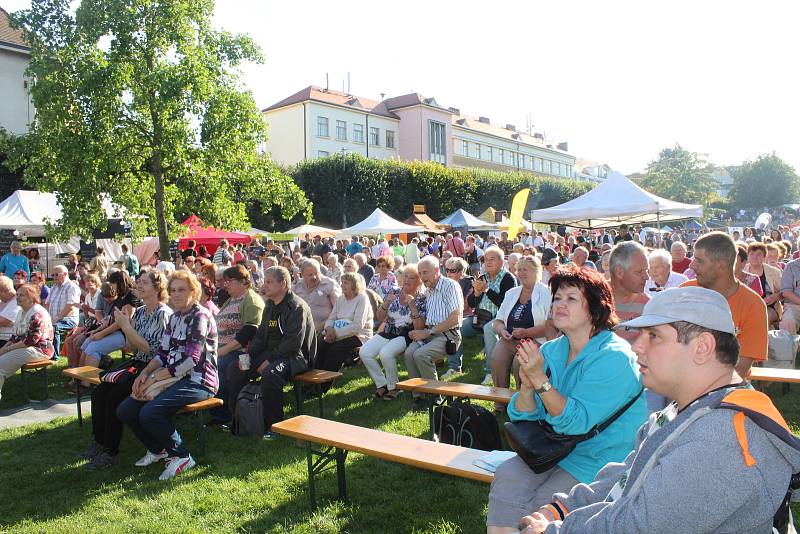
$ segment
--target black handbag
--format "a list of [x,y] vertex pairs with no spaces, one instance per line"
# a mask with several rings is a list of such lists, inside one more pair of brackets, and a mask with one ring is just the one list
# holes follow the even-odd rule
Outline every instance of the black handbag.
[[630,407],[642,395],[643,387],[637,394],[621,408],[601,424],[595,426],[585,434],[579,435],[561,434],[555,431],[551,425],[544,420],[506,422],[504,426],[507,438],[511,447],[519,456],[535,473],[540,474],[552,469],[560,461],[569,455],[579,443],[586,441],[596,436],[608,427]]
[[122,383],[134,379],[145,365],[144,363],[134,359],[130,359],[121,363],[112,369],[105,370],[100,372],[99,375],[101,382],[112,383]]
[[481,308],[476,308],[474,315],[475,317],[474,324],[479,327],[482,327],[486,324],[494,319],[492,312]]

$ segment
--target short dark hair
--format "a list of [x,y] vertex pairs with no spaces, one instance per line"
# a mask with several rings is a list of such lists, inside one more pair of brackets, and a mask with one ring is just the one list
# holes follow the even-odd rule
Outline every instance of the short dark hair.
[[714,231],[704,235],[697,240],[694,246],[695,252],[699,249],[704,250],[712,262],[724,262],[728,264],[732,267],[735,265],[737,253],[736,247],[733,240],[728,234],[718,231]]
[[587,306],[593,328],[593,335],[603,330],[610,329],[620,323],[616,315],[612,291],[609,283],[601,274],[594,270],[578,268],[574,266],[566,266],[558,269],[549,282],[551,292],[554,296],[561,286],[571,286],[580,290],[587,302]]
[[223,272],[223,277],[229,280],[236,280],[240,282],[244,285],[249,288],[252,284],[251,279],[249,272],[245,266],[240,264],[237,264],[233,266],[226,268]]
[[717,359],[723,364],[733,367],[737,365],[739,358],[740,347],[737,338],[732,334],[710,329],[691,323],[683,321],[678,321],[670,324],[677,332],[677,341],[683,344],[689,344],[687,343],[702,333],[706,332],[712,335],[715,340]]
[[116,286],[118,297],[125,297],[135,287],[135,283],[126,270],[117,270],[108,275],[107,281]]

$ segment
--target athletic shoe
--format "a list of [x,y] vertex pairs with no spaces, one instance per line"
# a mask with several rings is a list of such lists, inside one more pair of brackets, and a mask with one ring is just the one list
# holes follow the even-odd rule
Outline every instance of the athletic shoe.
[[138,467],[146,467],[150,465],[163,459],[167,458],[167,452],[164,450],[157,454],[154,454],[148,450],[146,454],[134,464]]
[[116,463],[116,457],[110,455],[104,451],[102,451],[94,456],[89,463],[85,465],[85,469],[90,470],[96,470],[109,467]]
[[89,447],[81,453],[80,452],[79,457],[85,459],[90,460],[99,453],[103,451],[103,447],[95,441],[93,439]]
[[442,380],[446,380],[462,374],[463,373],[459,370],[453,369],[449,369],[439,378]]
[[159,477],[159,480],[166,480],[174,477],[192,468],[196,463],[190,454],[188,457],[181,458],[179,457],[173,457],[169,458],[166,467]]
[[491,373],[487,373],[481,383],[481,385],[486,386],[491,386],[493,385],[493,381]]

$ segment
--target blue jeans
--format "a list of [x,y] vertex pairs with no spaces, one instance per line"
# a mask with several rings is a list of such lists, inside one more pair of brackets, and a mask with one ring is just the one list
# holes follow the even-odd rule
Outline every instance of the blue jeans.
[[[492,328],[494,320],[487,322],[482,328],[473,326],[473,317],[465,317],[462,323],[460,330],[462,338],[471,337],[478,335],[482,335],[484,352],[486,356],[485,361],[485,374],[491,373],[491,363],[490,358],[495,346],[497,342],[497,337]],[[463,342],[458,351],[452,355],[448,355],[448,369],[460,370],[462,365],[463,349]]]
[[231,421],[232,415],[228,404],[227,393],[227,382],[226,377],[228,373],[228,369],[229,365],[234,365],[238,370],[238,363],[239,355],[244,351],[234,351],[218,359],[217,366],[219,388],[215,397],[222,399],[224,403],[221,407],[210,410],[211,417],[212,421],[227,423]]
[[126,398],[117,409],[117,416],[124,424],[128,425],[137,437],[151,453],[157,454],[165,449],[170,457],[188,457],[189,453],[176,429],[172,419],[173,415],[184,406],[210,398],[214,394],[203,386],[193,382],[188,378],[184,378],[165,390],[151,401],[138,401],[131,397]]
[[99,362],[102,357],[109,354],[114,351],[125,347],[126,342],[124,335],[121,331],[116,331],[98,340],[94,341],[87,338],[81,347],[82,352],[91,357]]
[[77,326],[77,322],[71,317],[65,317],[53,325],[54,329],[54,337],[53,341],[54,349],[54,354],[53,359],[58,359],[60,355],[60,350],[62,339],[62,337]]

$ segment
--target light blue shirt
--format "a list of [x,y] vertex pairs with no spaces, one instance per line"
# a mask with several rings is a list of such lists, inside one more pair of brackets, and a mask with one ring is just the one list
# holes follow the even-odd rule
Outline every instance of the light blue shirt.
[[21,254],[16,256],[9,252],[3,255],[0,259],[0,273],[4,273],[7,277],[12,278],[15,272],[21,269],[25,271],[29,280],[30,276],[30,271],[28,259],[25,255]]
[[[568,400],[560,416],[552,416],[546,413],[542,402],[535,393],[537,408],[532,412],[520,412],[516,410],[516,398],[520,393],[515,394],[508,406],[509,420],[546,420],[558,433],[574,435],[584,434],[597,424],[601,424],[638,393],[641,388],[639,373],[635,355],[627,342],[607,329],[593,337],[568,366],[569,342],[565,335],[543,345],[541,350],[545,361],[545,370],[550,369],[550,384]],[[590,483],[600,469],[610,462],[622,462],[633,448],[637,430],[647,419],[647,402],[642,394],[639,399],[609,427],[595,437],[579,444],[573,452],[558,464],[581,483]]]

